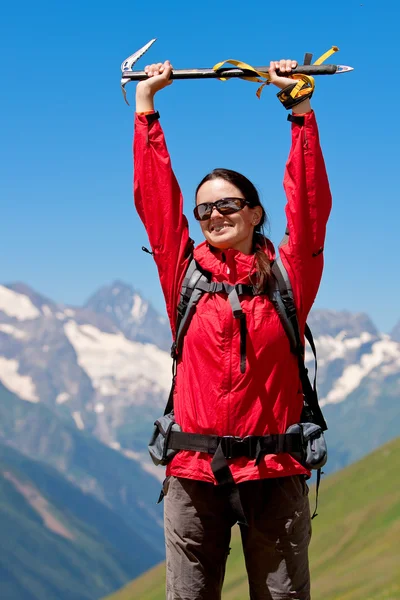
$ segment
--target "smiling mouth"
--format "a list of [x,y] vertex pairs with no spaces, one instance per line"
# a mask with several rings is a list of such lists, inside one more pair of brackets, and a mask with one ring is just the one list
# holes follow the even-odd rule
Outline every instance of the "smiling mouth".
[[213,232],[214,232],[218,233],[228,228],[232,227],[232,225],[228,224],[221,224],[223,225],[213,226],[210,229],[211,234]]

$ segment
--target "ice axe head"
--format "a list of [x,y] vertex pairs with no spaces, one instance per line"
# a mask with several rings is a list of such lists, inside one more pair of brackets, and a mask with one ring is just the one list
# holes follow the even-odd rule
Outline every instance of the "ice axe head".
[[151,40],[141,48],[124,60],[121,65],[122,76],[121,83],[122,92],[124,97],[125,102],[129,105],[129,102],[127,101],[126,94],[125,85],[129,82],[129,78],[124,77],[124,72],[128,71],[132,71],[133,66],[147,51],[153,44],[156,40],[156,38]]

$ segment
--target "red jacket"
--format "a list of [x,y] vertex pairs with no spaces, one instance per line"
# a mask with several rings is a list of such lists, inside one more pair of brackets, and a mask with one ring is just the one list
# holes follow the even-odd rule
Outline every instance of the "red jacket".
[[[184,432],[240,436],[284,433],[290,425],[299,421],[303,403],[297,360],[291,352],[288,339],[272,304],[266,295],[243,297],[240,302],[246,315],[247,331],[246,372],[240,373],[240,336],[238,320],[234,319],[229,301],[224,294],[205,294],[200,300],[184,340],[182,355],[178,364],[174,403],[176,420]],[[326,225],[331,207],[331,197],[314,114],[310,112],[304,117],[304,126],[292,122],[292,145],[285,171],[284,184],[287,197],[286,213],[289,230],[288,242],[279,248],[281,257],[291,279],[302,332],[319,286],[323,268],[323,249]],[[149,125],[145,115],[136,115],[134,145],[134,195],[136,207],[146,229],[158,269],[172,331],[174,336],[178,298],[182,281],[188,264],[189,234],[187,221],[182,211],[182,196],[173,172],[162,129],[157,120]],[[253,267],[253,257],[232,249],[224,251],[212,250],[204,241],[194,250],[194,256],[203,268],[212,273],[213,281],[235,283],[249,283],[248,275]],[[228,460],[235,482],[308,472],[289,454],[266,455],[256,467],[253,459],[243,458]],[[216,483],[210,465],[212,455],[181,450],[167,467],[167,474]],[[274,247],[269,242],[267,251],[270,258],[274,257]]]

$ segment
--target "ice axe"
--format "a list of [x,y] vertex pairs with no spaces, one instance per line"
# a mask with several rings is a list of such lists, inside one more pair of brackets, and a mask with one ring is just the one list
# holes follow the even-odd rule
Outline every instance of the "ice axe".
[[[243,68],[221,66],[228,62],[237,63],[241,66],[245,64],[238,61],[225,61],[212,68],[172,70],[171,79],[211,79],[248,78],[254,80],[257,75],[268,79],[269,66],[253,67],[247,65]],[[313,64],[311,64],[312,54],[308,53],[305,56],[303,65],[297,65],[291,72],[291,74],[301,74],[310,76],[321,75],[333,75],[353,71],[352,67],[342,65],[320,64],[339,49],[334,46],[323,55]],[[143,71],[133,71],[132,68],[154,43],[157,39],[155,38],[124,60],[121,65],[122,76],[121,83],[122,92],[125,100],[128,104],[125,87],[128,82],[145,80],[149,76]],[[276,70],[277,75],[281,75],[280,71]]]

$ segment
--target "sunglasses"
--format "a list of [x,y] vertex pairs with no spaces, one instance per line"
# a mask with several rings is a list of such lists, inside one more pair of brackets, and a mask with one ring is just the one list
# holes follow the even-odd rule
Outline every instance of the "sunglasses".
[[231,198],[225,198],[212,202],[208,202],[197,205],[194,209],[194,217],[199,221],[209,220],[215,207],[221,215],[229,215],[240,211],[249,203],[246,199],[233,197]]

